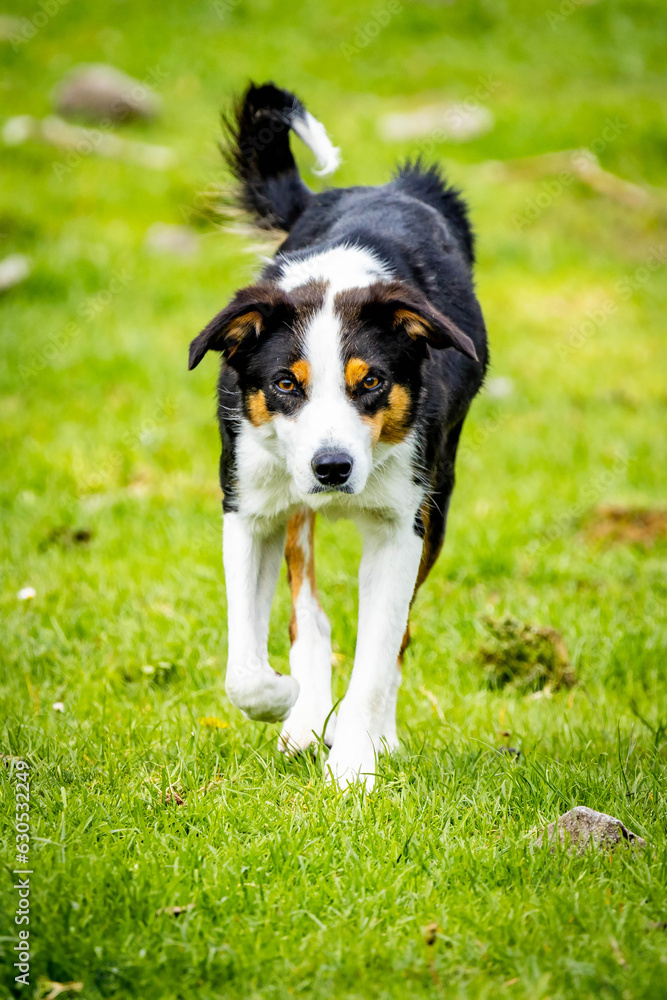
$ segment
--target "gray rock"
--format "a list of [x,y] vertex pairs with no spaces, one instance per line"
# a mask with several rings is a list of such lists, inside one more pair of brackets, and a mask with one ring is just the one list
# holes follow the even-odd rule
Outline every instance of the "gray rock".
[[542,847],[545,836],[548,843],[552,844],[550,853],[554,852],[557,840],[570,852],[584,853],[590,845],[602,850],[615,847],[621,842],[637,848],[642,848],[647,844],[645,840],[628,829],[618,818],[596,811],[584,806],[578,806],[559,817],[557,821],[550,823],[540,834],[536,842],[536,847]]
[[153,252],[169,254],[180,256],[191,256],[197,253],[199,243],[198,236],[195,230],[187,226],[162,223],[154,223],[147,232],[145,240],[146,247]]
[[100,123],[105,121],[116,124],[133,119],[152,119],[160,113],[160,101],[155,92],[145,83],[135,79],[110,66],[102,64],[77,66],[56,89],[55,102],[58,112],[65,117],[83,118]]
[[494,399],[504,399],[512,396],[514,389],[514,383],[512,379],[506,376],[497,376],[488,380],[485,384],[487,395]]
[[446,103],[422,106],[405,113],[392,113],[382,116],[379,122],[379,130],[382,138],[388,141],[425,138],[429,137],[436,141],[465,142],[473,140],[490,131],[494,125],[494,118],[489,109],[476,102],[463,103]]
[[0,262],[0,292],[3,292],[24,281],[30,275],[32,268],[32,262],[30,258],[25,255],[16,253],[6,257]]

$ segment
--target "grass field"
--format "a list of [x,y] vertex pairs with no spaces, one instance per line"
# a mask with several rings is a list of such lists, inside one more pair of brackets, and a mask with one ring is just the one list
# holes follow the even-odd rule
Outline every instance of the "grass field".
[[[56,3],[45,22],[39,5],[8,0],[4,12],[27,20],[35,31],[22,43],[1,42],[0,115],[49,114],[51,88],[77,62],[109,62],[157,87],[165,103],[159,121],[122,127],[122,136],[171,147],[178,159],[165,171],[92,155],[73,157],[37,141],[0,149],[0,258],[17,251],[33,258],[33,274],[0,299],[1,544],[0,727],[3,864],[0,924],[0,996],[56,997],[105,998],[530,998],[657,998],[667,990],[667,729],[665,537],[600,539],[590,523],[601,504],[660,510],[667,477],[665,154],[664,10],[657,0],[412,2],[330,2]],[[322,761],[287,761],[275,752],[277,727],[246,723],[225,697],[226,613],[221,563],[213,361],[187,373],[187,343],[257,267],[250,240],[222,231],[203,209],[202,193],[223,180],[216,149],[219,107],[250,78],[272,77],[301,94],[344,151],[339,184],[383,181],[398,158],[426,146],[468,194],[479,236],[478,288],[493,346],[492,379],[512,379],[507,394],[482,393],[466,425],[445,551],[416,605],[399,710],[402,753],[382,762],[374,794],[339,796],[322,782]],[[490,688],[479,660],[487,619],[506,615],[561,631],[579,684],[552,693]],[[357,538],[352,526],[319,525],[319,588],[334,629],[336,694],[343,694],[355,646]],[[649,841],[646,850],[575,856],[534,850],[532,830],[578,803],[612,813]],[[380,139],[378,118],[446,99],[484,105],[494,116],[494,129],[470,142]],[[30,987],[15,984],[15,793],[18,774],[15,757],[30,765]],[[503,169],[498,163],[583,147],[597,151],[602,168],[649,192],[638,205],[601,194],[571,174],[542,173],[541,161]],[[202,234],[196,256],[150,254],[144,234],[153,223],[189,223]],[[270,649],[276,669],[288,670],[288,592],[282,578],[274,607]],[[16,599],[23,587],[35,587],[34,600]]]

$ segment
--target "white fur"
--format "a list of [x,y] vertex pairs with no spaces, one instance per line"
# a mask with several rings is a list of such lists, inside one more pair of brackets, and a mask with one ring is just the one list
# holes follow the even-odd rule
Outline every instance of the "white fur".
[[[311,588],[308,574],[304,573],[303,578],[294,608],[296,631],[296,638],[290,650],[290,662],[291,676],[299,682],[299,695],[279,738],[279,749],[290,754],[304,750],[322,735],[330,745],[333,737],[335,718],[332,714],[331,679],[331,628],[328,620]],[[296,543],[301,550],[305,567],[311,558],[310,527],[308,521],[303,521]]]
[[313,153],[318,161],[319,169],[313,170],[317,176],[325,176],[334,172],[341,163],[340,150],[332,144],[323,125],[309,112],[305,111],[294,117],[291,124],[292,129]]
[[297,699],[299,688],[297,680],[274,672],[268,663],[268,633],[270,610],[285,545],[285,532],[283,528],[261,531],[257,522],[249,520],[238,513],[225,513],[223,525],[223,557],[227,587],[228,611],[228,662],[226,678],[226,690],[231,702],[249,718],[262,721],[280,721],[284,719]]
[[327,291],[322,309],[312,318],[304,335],[304,355],[312,368],[308,400],[295,418],[278,416],[273,421],[286,463],[302,500],[315,508],[328,506],[335,494],[313,493],[319,484],[311,468],[312,457],[322,448],[347,452],[352,457],[353,467],[348,486],[355,495],[363,491],[372,467],[371,431],[361,418],[347,394],[343,369],[341,321],[334,311],[334,296],[345,289],[365,287],[372,283],[390,278],[390,273],[384,264],[369,251],[355,246],[341,246],[301,260],[284,262],[279,284],[286,291],[291,291],[309,281],[322,280],[327,281]]
[[[361,567],[358,641],[351,682],[339,713],[327,766],[330,777],[342,787],[359,780],[372,788],[377,754],[396,748],[396,702],[400,679],[397,658],[406,625],[423,545],[413,528],[414,518],[426,492],[414,480],[412,457],[415,443],[412,433],[396,445],[380,443],[372,450],[371,432],[348,397],[344,381],[341,322],[334,312],[334,295],[343,290],[392,279],[383,262],[363,248],[347,245],[296,261],[283,259],[280,285],[288,292],[314,279],[328,282],[324,303],[304,332],[304,355],[311,367],[310,396],[294,418],[279,416],[257,428],[242,418],[236,446],[239,513],[224,515],[224,557],[229,607],[229,661],[226,684],[230,699],[251,718],[269,720],[288,719],[281,732],[278,746],[290,753],[304,748],[320,735],[331,709],[330,628],[305,575],[296,603],[297,637],[290,654],[291,678],[275,674],[268,664],[267,643],[270,608],[285,542],[285,528],[290,515],[304,506],[357,520],[365,540]],[[318,484],[310,467],[314,454],[323,447],[349,452],[353,462],[349,493],[311,493]],[[306,525],[298,541],[308,560],[310,543]],[[326,737],[334,733],[331,719]]]
[[329,285],[329,291],[334,294],[347,289],[365,287],[378,281],[390,281],[393,275],[385,263],[369,250],[355,245],[343,245],[332,248],[321,253],[294,260],[278,257],[277,261],[281,266],[280,287],[289,292],[310,281],[326,281]]
[[395,715],[398,684],[396,660],[408,619],[409,609],[421,557],[422,540],[415,534],[411,518],[392,525],[366,517],[363,524],[364,548],[359,574],[359,622],[354,666],[349,687],[338,714],[334,744],[327,763],[328,774],[341,788],[361,780],[369,790],[374,786],[377,756],[385,749],[394,750],[396,743]]

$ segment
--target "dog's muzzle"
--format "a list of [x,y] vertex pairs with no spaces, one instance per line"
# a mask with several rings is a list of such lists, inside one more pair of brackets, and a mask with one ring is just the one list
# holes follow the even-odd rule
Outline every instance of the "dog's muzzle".
[[314,476],[322,486],[332,488],[344,486],[347,482],[351,474],[353,466],[353,459],[348,453],[341,451],[335,451],[323,449],[317,452],[312,459],[311,466]]

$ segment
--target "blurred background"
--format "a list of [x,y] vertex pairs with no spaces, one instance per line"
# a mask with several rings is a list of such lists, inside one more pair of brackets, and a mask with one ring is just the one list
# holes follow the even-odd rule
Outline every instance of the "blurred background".
[[[527,828],[582,800],[621,816],[644,835],[664,838],[665,683],[667,399],[664,318],[667,312],[665,11],[659,0],[296,0],[142,0],[5,0],[0,8],[0,689],[2,750],[31,758],[42,805],[32,821],[43,853],[34,898],[38,922],[37,967],[53,979],[86,979],[85,996],[162,996],[152,979],[159,965],[165,997],[176,977],[226,975],[272,961],[294,988],[327,967],[328,934],[346,905],[315,897],[329,885],[355,901],[360,921],[331,962],[355,995],[374,996],[374,967],[413,968],[413,925],[438,920],[444,892],[448,898],[452,976],[479,976],[477,996],[499,996],[525,958],[518,996],[600,996],[605,975],[615,981],[613,996],[661,996],[659,946],[640,921],[664,919],[648,860],[638,880],[615,869],[616,887],[629,909],[611,908],[602,870],[572,926],[580,882],[574,868],[548,897],[536,862],[519,849],[509,889],[505,847],[483,866],[498,826],[516,844]],[[340,848],[329,839],[330,813],[308,812],[311,764],[277,759],[274,728],[246,724],[224,697],[226,634],[213,358],[188,374],[188,342],[256,271],[267,243],[223,210],[228,184],[218,151],[219,113],[251,78],[295,90],[343,151],[335,185],[383,183],[401,157],[436,160],[468,199],[478,239],[477,283],[491,342],[492,368],[464,429],[447,539],[441,559],[416,603],[398,724],[414,761],[382,764],[393,777],[377,806],[413,816],[405,847],[380,840],[396,833],[391,812],[369,832],[339,813],[343,853],[330,870],[348,872],[345,850],[376,859],[358,882],[305,876],[241,893],[237,869],[274,871],[297,854],[257,838],[257,805],[279,839],[286,812],[308,833],[315,858]],[[317,544],[319,591],[333,625],[336,697],[343,693],[355,648],[358,540],[352,526],[321,524]],[[445,887],[448,865],[408,863],[441,842],[423,826],[423,801],[430,802],[437,831],[449,815],[457,824],[446,848],[463,866],[458,888]],[[288,598],[284,578],[275,603],[270,650],[276,668],[288,670]],[[172,934],[164,906],[198,901]],[[474,913],[489,915],[486,930],[474,926],[469,903],[476,886],[488,886]],[[308,151],[293,142],[305,179],[319,189]],[[291,944],[275,930],[279,907],[293,915]],[[536,940],[507,943],[527,913]],[[224,802],[200,790],[226,788],[225,780],[241,791]],[[562,995],[549,986],[549,965],[570,984]],[[157,806],[189,799],[188,808],[162,817]],[[534,770],[510,771],[519,751]],[[397,878],[397,851],[414,886]],[[428,996],[432,975],[425,963],[419,981]],[[250,996],[242,976],[228,995]],[[386,916],[389,892],[401,919]],[[499,779],[499,744],[509,760]],[[488,934],[498,951],[478,952]]]
[[[382,183],[401,157],[435,159],[469,199],[478,241],[478,286],[493,349],[489,379],[466,424],[446,552],[418,603],[408,716],[432,713],[417,693],[421,669],[446,692],[469,683],[459,664],[479,644],[483,617],[514,615],[563,629],[572,657],[600,681],[627,683],[627,657],[655,669],[644,647],[654,634],[664,562],[665,394],[665,123],[664,17],[653,0],[559,0],[509,5],[501,0],[282,5],[269,2],[76,3],[45,0],[34,5],[8,3],[1,20],[0,283],[4,536],[5,662],[29,671],[52,704],[69,695],[90,709],[102,684],[132,701],[159,675],[191,696],[201,685],[212,713],[221,699],[225,641],[213,362],[187,373],[187,344],[238,287],[252,279],[266,244],[223,208],[229,187],[218,153],[219,113],[249,80],[273,79],[298,93],[343,151],[336,184]],[[320,531],[322,590],[335,627],[342,686],[354,643],[357,539],[351,526]],[[287,666],[285,587],[276,601],[273,654],[279,667]],[[305,178],[317,188],[309,153],[294,142]],[[29,706],[29,688],[12,673],[8,689]],[[91,685],[70,685],[83,662]]]

